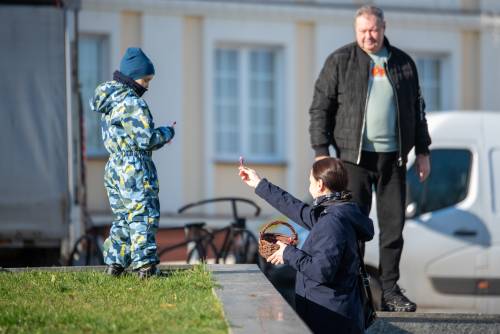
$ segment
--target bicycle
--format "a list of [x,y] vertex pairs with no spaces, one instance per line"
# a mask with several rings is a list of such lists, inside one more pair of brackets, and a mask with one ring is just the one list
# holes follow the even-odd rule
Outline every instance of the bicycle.
[[104,265],[103,254],[102,256],[103,244],[103,240],[96,228],[91,228],[83,235],[78,238],[75,242],[66,264],[68,266],[75,266]]
[[[104,265],[103,252],[103,240],[102,233],[95,228],[91,228],[84,234],[77,239],[73,245],[72,249],[69,256],[65,262],[65,265],[70,266]],[[208,241],[211,237],[210,232],[204,228],[205,223],[201,222],[199,223],[187,223],[184,227],[172,228],[173,229],[182,229],[186,231],[186,237],[184,241],[165,247],[159,252],[158,257],[165,253],[194,243],[195,246],[189,251],[186,259],[186,263],[191,264],[206,261],[208,255],[205,250],[212,246]]]
[[[261,209],[255,202],[244,198],[230,197],[223,197],[204,200],[197,202],[188,204],[182,207],[178,211],[179,215],[195,207],[218,202],[230,202],[231,206],[233,221],[223,228],[208,230],[205,223],[192,223],[186,225],[187,230],[191,232],[186,234],[186,241],[181,243],[163,248],[159,252],[159,256],[176,248],[192,243],[192,248],[188,251],[187,260],[188,264],[196,258],[205,263],[209,255],[213,255],[215,263],[256,263],[261,267],[264,265],[258,253],[258,242],[253,233],[246,228],[246,218],[238,215],[238,208],[237,203],[241,202],[254,207],[253,217],[257,217],[260,213]],[[219,248],[215,246],[221,243]]]
[[210,253],[206,249],[212,250],[212,254],[215,254],[215,248],[212,242],[212,234],[205,228],[206,224],[205,222],[194,222],[185,224],[184,227],[174,228],[173,229],[183,228],[185,232],[185,240],[181,242],[166,246],[158,250],[158,257],[160,257],[164,254],[180,248],[187,247],[187,252],[186,263],[191,264],[201,262],[206,262]]
[[[253,217],[259,216],[261,209],[255,202],[244,198],[230,197],[225,197],[205,200],[185,205],[178,210],[179,214],[195,207],[217,202],[231,202],[233,221],[223,228],[211,230],[207,229],[205,222],[194,222],[185,224],[183,228],[185,232],[185,241],[164,247],[158,250],[159,258],[164,254],[179,248],[188,247],[186,263],[190,264],[207,261],[212,255],[215,263],[257,263],[262,269],[265,265],[265,261],[258,255],[258,242],[253,233],[246,228],[246,217],[239,217],[237,203],[241,202],[254,207]],[[76,241],[68,260],[67,265],[71,266],[78,265],[104,265],[102,253],[102,238],[95,229],[91,229]],[[221,247],[217,246],[222,238]]]
[[[66,263],[67,266],[79,266],[100,265],[104,265],[103,254],[103,238],[98,232],[92,229],[87,232],[76,240],[71,251]],[[201,236],[205,236],[210,233],[203,228],[206,223],[190,223],[178,229],[183,229],[187,231],[185,241],[168,246],[162,249],[158,256],[160,257],[163,253],[195,243],[195,248],[190,251],[186,260],[187,264],[198,263],[201,259],[206,262],[207,254],[205,254],[205,249],[211,246],[206,244],[205,239]]]

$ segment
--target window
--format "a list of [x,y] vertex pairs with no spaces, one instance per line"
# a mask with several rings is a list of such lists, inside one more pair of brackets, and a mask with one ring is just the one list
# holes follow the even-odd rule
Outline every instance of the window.
[[460,202],[466,198],[468,192],[471,166],[472,160],[472,153],[464,149],[436,149],[430,151],[431,167],[431,173],[428,179],[424,183],[420,183],[415,172],[415,164],[409,169],[407,177],[407,204],[412,203],[416,203],[417,215],[438,210],[444,208],[452,206]]
[[218,48],[215,53],[215,81],[214,86],[215,134],[215,149],[217,160],[234,160],[235,156],[242,155],[254,161],[265,162],[278,162],[282,157],[282,151],[280,140],[284,134],[279,132],[280,116],[280,58],[278,50],[267,48]]
[[89,101],[94,95],[94,91],[97,85],[105,80],[104,74],[108,72],[106,64],[106,39],[104,36],[92,35],[85,35],[80,37],[79,44],[79,77],[81,88],[82,105],[85,119],[86,139],[86,143],[87,153],[89,157],[107,155],[102,140],[100,124],[100,115],[90,110]]
[[426,111],[432,111],[441,110],[443,106],[441,97],[442,93],[441,66],[442,61],[440,57],[422,56],[416,56],[416,63],[421,89],[426,105]]

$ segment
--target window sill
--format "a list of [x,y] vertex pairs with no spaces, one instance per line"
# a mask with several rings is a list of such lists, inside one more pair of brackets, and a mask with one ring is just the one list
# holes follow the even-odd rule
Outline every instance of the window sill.
[[[287,167],[287,163],[285,160],[279,159],[268,159],[256,158],[254,159],[245,159],[244,162],[245,165],[254,166],[263,166],[261,165],[269,166]],[[239,165],[239,160],[237,159],[221,158],[217,158],[213,160],[214,164],[223,165],[233,165],[231,166]]]

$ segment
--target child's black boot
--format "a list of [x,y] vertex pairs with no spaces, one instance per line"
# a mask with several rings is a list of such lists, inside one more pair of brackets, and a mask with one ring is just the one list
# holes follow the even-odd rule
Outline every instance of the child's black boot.
[[115,264],[108,265],[105,270],[105,273],[112,276],[117,277],[121,275],[124,271],[124,267],[121,266],[121,265],[114,263]]
[[153,264],[148,264],[141,267],[137,270],[137,274],[139,278],[144,279],[151,277],[158,277],[163,276],[162,272]]

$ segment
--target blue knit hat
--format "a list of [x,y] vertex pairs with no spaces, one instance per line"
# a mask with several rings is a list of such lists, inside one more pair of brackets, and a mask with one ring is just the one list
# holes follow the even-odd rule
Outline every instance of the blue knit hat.
[[126,51],[121,61],[120,66],[120,72],[129,77],[135,80],[142,78],[146,76],[155,74],[155,70],[153,65],[151,61],[144,53],[141,48],[133,47],[129,47]]

